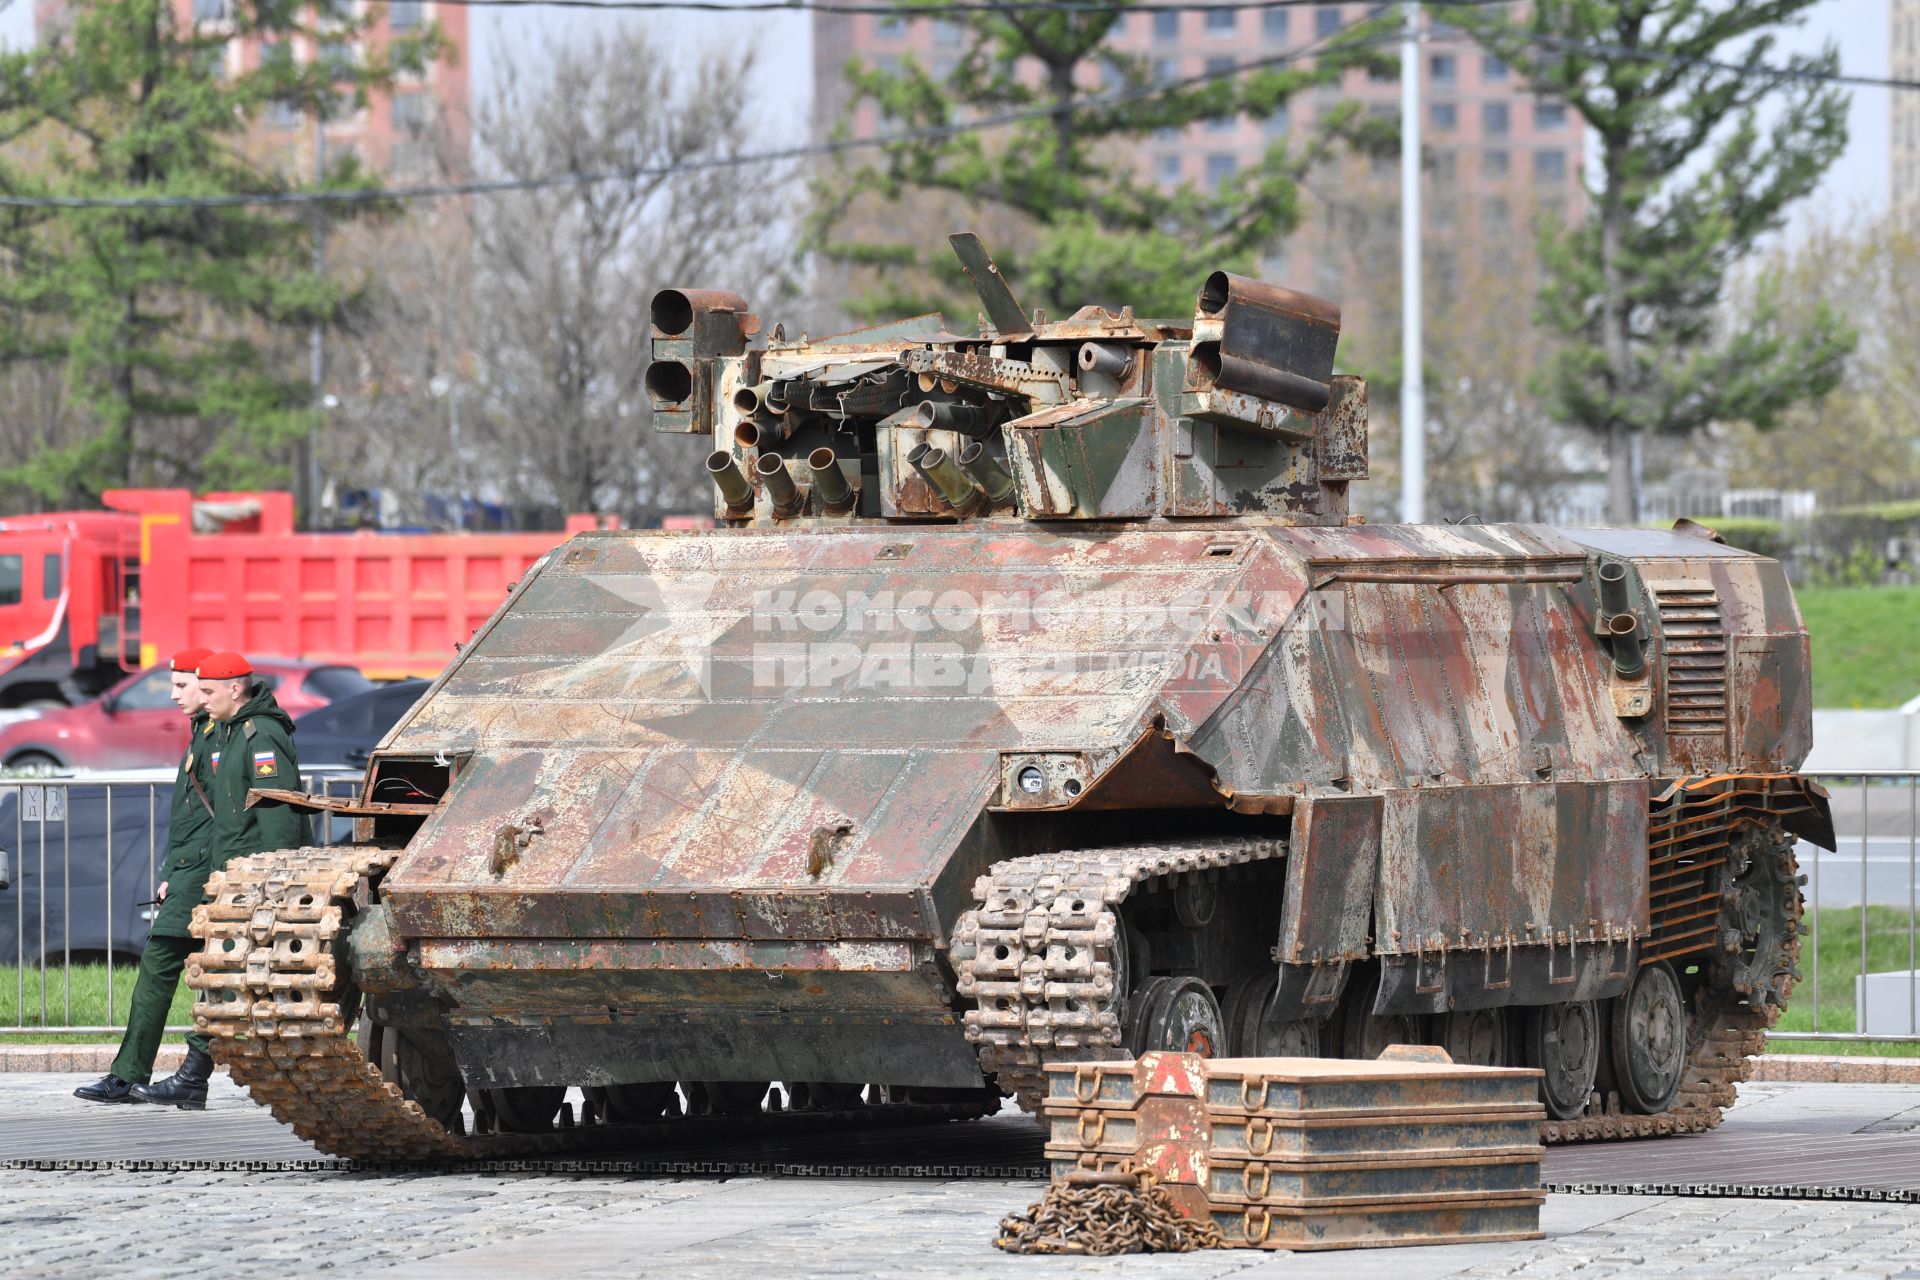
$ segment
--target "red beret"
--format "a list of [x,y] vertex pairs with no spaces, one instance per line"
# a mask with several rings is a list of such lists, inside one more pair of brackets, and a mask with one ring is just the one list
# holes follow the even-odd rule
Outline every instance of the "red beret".
[[220,680],[242,678],[252,674],[252,669],[247,659],[238,653],[228,652],[211,653],[199,663],[198,672],[200,678],[206,680]]
[[171,660],[171,670],[175,672],[196,672],[201,662],[212,655],[213,651],[204,647],[191,647],[177,652]]

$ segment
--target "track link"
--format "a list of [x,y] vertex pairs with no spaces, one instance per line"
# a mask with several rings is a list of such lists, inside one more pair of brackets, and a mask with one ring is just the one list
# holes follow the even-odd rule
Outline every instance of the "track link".
[[344,967],[342,951],[357,884],[385,873],[399,851],[365,846],[337,846],[273,852],[236,860],[209,879],[207,901],[195,910],[191,931],[205,946],[187,962],[187,980],[197,993],[195,1027],[212,1038],[214,1056],[238,1083],[300,1137],[330,1155],[369,1165],[432,1164],[632,1147],[686,1138],[843,1132],[847,1130],[977,1118],[997,1108],[988,1102],[898,1103],[748,1117],[700,1117],[633,1125],[584,1125],[535,1134],[461,1135],[441,1126],[370,1061],[353,1035],[360,997]]
[[303,1139],[331,1154],[355,1160],[440,1160],[472,1157],[469,1141],[440,1125],[368,1060],[351,1034],[357,998],[337,955],[358,881],[385,872],[398,851],[370,847],[338,846],[274,852],[236,860],[208,880],[208,901],[195,910],[191,931],[205,946],[187,965],[187,981],[196,991],[194,1026],[213,1040],[214,1056],[251,1095]]
[[977,1046],[983,1071],[1036,1115],[1045,1090],[1044,1065],[1048,1062],[1125,1057],[1121,1022],[1125,951],[1117,905],[1149,881],[1285,856],[1285,841],[1245,839],[1186,842],[1034,855],[996,864],[974,884],[977,904],[956,922],[950,956],[956,968],[958,992],[976,1003],[964,1016],[966,1038]]

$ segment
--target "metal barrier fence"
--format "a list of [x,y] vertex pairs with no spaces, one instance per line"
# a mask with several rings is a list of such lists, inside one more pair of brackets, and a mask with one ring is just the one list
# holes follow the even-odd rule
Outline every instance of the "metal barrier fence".
[[1802,939],[1801,982],[1770,1041],[1896,1044],[1920,1044],[1920,875],[1920,770],[1863,770],[1811,773],[1831,794],[1837,849],[1829,852],[1803,841],[1797,847],[1801,873],[1806,877],[1807,929]]
[[[166,845],[164,825],[171,799],[171,775],[142,780],[96,776],[0,782],[0,965],[13,961],[10,1013],[0,1012],[0,1030],[58,1033],[117,1033],[115,963],[104,964],[104,993],[83,993],[83,1003],[99,1000],[105,1018],[75,1020],[74,956],[130,962],[144,942]],[[1803,842],[1798,846],[1808,910],[1801,965],[1803,980],[1771,1040],[1920,1044],[1920,770],[1886,770],[1813,774],[1831,790],[1839,850],[1829,852]],[[307,786],[331,795],[349,795],[359,782],[359,772],[308,771]],[[327,844],[351,835],[348,819],[314,817],[314,839]],[[1855,979],[1877,964],[1894,968],[1855,1000]],[[1880,996],[1871,1028],[1858,1024],[1874,993]]]
[[[13,964],[12,980],[0,985],[0,1008],[12,996],[11,1017],[0,1014],[0,1030],[58,1033],[118,1033],[125,1026],[116,995],[131,996],[129,985],[115,970],[137,958],[156,912],[159,871],[167,859],[173,773],[163,772],[23,779],[0,782],[0,965]],[[306,770],[303,777],[308,791],[350,796],[362,777],[360,771]],[[351,837],[351,820],[317,814],[311,821],[313,840],[324,844]],[[104,1016],[76,1018],[75,956],[81,960],[90,987],[79,994],[83,1013],[97,1010]],[[90,989],[98,968],[104,990]]]

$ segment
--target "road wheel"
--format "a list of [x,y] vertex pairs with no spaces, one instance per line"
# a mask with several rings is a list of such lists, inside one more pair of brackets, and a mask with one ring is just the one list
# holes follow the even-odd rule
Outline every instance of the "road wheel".
[[1277,985],[1277,975],[1271,972],[1246,975],[1230,986],[1223,1011],[1232,1055],[1243,1057],[1318,1057],[1320,1052],[1320,1028],[1317,1020],[1305,1019],[1274,1021],[1267,1016]]
[[1379,991],[1380,977],[1377,968],[1362,973],[1348,990],[1341,1039],[1341,1055],[1347,1059],[1374,1060],[1387,1048],[1394,1045],[1422,1043],[1419,1018],[1413,1014],[1377,1015],[1372,1011]]
[[1530,1012],[1528,1046],[1531,1064],[1543,1070],[1542,1096],[1550,1119],[1571,1121],[1584,1112],[1593,1089],[1599,1061],[1600,1029],[1597,1006],[1592,1000],[1534,1007]]
[[425,1029],[403,1029],[381,1025],[363,1015],[358,1022],[357,1033],[360,1046],[367,1058],[412,1101],[418,1104],[427,1116],[457,1134],[464,1133],[463,1105],[466,1095],[458,1065],[443,1034]]
[[1651,1115],[1666,1110],[1678,1094],[1684,1072],[1687,1048],[1687,1024],[1685,1003],[1678,979],[1669,963],[1660,961],[1640,969],[1627,993],[1612,1004],[1611,1044],[1615,1083],[1623,1100],[1635,1111]]
[[1445,1014],[1440,1021],[1438,1041],[1454,1062],[1485,1066],[1504,1066],[1509,1064],[1511,1054],[1508,1011],[1503,1008],[1458,1010]]
[[1227,1044],[1222,1011],[1210,987],[1195,977],[1161,977],[1152,979],[1141,988],[1136,999],[1129,1045],[1135,1056],[1154,1050],[1192,1053],[1205,1058],[1224,1056]]

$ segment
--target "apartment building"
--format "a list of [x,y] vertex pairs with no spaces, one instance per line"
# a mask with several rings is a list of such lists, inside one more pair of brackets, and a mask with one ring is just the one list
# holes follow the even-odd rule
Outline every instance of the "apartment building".
[[[1532,218],[1578,219],[1584,213],[1584,124],[1564,103],[1534,95],[1510,67],[1443,23],[1429,20],[1422,47],[1423,214],[1430,269],[1438,269],[1441,290],[1462,253],[1530,253]],[[1367,292],[1359,275],[1397,272],[1398,159],[1338,159],[1305,192],[1303,225],[1262,264],[1266,275],[1345,301]],[[1297,5],[1252,10],[1219,4],[1187,10],[1127,13],[1108,39],[1114,49],[1146,60],[1155,80],[1167,83],[1309,48],[1380,7],[1366,4]],[[1303,146],[1320,115],[1344,100],[1358,101],[1366,111],[1399,117],[1399,76],[1375,78],[1356,70],[1338,85],[1310,91],[1267,119],[1228,118],[1161,132],[1136,144],[1139,175],[1170,188],[1183,184],[1218,185],[1254,163],[1279,139]],[[851,97],[842,72],[850,58],[890,68],[910,57],[939,77],[951,71],[964,49],[966,33],[949,21],[894,16],[817,13],[815,17],[815,132],[821,137],[848,117]],[[872,103],[864,103],[849,118],[857,137],[882,131]],[[1118,76],[1088,69],[1090,92]],[[1895,0],[1902,7],[1920,8],[1920,0]]]
[[[1890,203],[1896,214],[1910,219],[1920,215],[1920,92],[1896,90],[1889,93],[1891,116],[1890,139]],[[1920,0],[1890,0],[1890,75],[1894,80],[1920,81]]]
[[[343,65],[365,56],[368,48],[436,23],[448,48],[423,75],[403,75],[390,91],[373,92],[365,106],[326,121],[319,134],[321,161],[331,166],[350,156],[392,178],[419,178],[464,166],[469,134],[469,12],[465,6],[420,0],[322,0],[316,12],[371,16],[374,22],[354,41],[329,42],[302,37],[280,42],[236,35],[224,48],[225,70],[234,75],[258,68],[270,57]],[[270,107],[260,117],[249,143],[261,160],[307,175],[316,169],[314,115],[290,106]],[[213,30],[230,29],[228,0],[172,0],[176,21]],[[43,41],[67,21],[69,0],[40,0],[35,9],[36,32]]]

